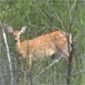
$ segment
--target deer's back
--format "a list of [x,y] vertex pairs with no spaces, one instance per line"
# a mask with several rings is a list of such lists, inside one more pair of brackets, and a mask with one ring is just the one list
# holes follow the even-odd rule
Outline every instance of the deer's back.
[[41,56],[50,56],[55,53],[57,53],[55,52],[59,49],[57,48],[62,49],[63,49],[64,45],[65,45],[66,41],[67,40],[65,35],[61,32],[59,31],[55,31],[55,32],[43,35],[36,38],[30,40],[26,40],[22,42],[22,46],[25,52],[23,52],[29,55],[40,57]]

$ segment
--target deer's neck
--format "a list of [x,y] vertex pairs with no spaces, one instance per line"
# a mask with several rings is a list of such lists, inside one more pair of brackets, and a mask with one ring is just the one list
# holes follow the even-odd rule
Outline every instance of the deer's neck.
[[21,41],[19,39],[16,43],[16,47],[17,45],[18,49],[21,45]]
[[23,51],[22,46],[22,45],[20,40],[19,39],[16,43],[16,48],[20,55],[21,54],[22,56],[22,49]]
[[21,56],[22,58],[26,58],[27,54],[27,48],[26,50],[27,46],[25,41],[24,43],[22,40],[22,43],[19,39],[16,44],[17,48],[16,46],[18,52]]

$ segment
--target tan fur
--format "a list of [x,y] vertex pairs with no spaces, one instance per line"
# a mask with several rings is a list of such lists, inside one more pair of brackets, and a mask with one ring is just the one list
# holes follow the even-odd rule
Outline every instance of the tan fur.
[[[28,57],[29,59],[29,68],[31,69],[32,64],[32,60],[38,58],[36,57],[40,58],[45,57],[43,58],[48,57],[49,57],[53,55],[58,53],[59,51],[61,53],[62,57],[63,57],[67,60],[69,56],[68,47],[67,33],[59,31],[55,31],[50,33],[45,34],[33,39],[29,40],[25,40],[21,42],[20,40],[20,36],[19,39],[17,41],[16,46],[19,53],[20,55],[21,53],[21,57],[24,58]],[[13,31],[12,33],[15,38],[17,38],[18,35],[17,34],[21,31]]]

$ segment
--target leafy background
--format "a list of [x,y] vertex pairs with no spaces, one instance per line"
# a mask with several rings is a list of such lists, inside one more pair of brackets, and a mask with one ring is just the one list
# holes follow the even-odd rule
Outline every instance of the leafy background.
[[[85,85],[85,43],[85,37],[84,39],[85,33],[85,1],[83,0],[0,0],[0,23],[6,23],[6,24],[11,26],[16,30],[20,30],[22,26],[27,25],[28,27],[28,28],[25,34],[24,33],[22,39],[25,39],[30,38],[28,39],[34,38],[47,32],[58,29],[61,30],[72,33],[73,37],[74,44],[73,57],[72,65],[71,84],[69,85]],[[33,64],[32,77],[36,79],[33,80],[33,85],[66,85],[67,71],[67,64],[65,60],[63,59],[61,60],[57,63],[47,70],[37,78],[35,77],[41,72],[41,70],[45,69],[52,61],[47,59],[46,60],[40,61],[38,60],[33,62]],[[15,44],[12,38],[12,36],[6,32],[7,36],[7,40],[10,48],[11,57],[13,70],[13,79],[14,85],[26,85],[26,82],[30,83],[29,82],[29,81],[26,77],[27,73],[26,70],[27,68],[25,60],[22,61],[18,59],[18,53],[17,53],[15,48]],[[5,48],[2,37],[1,32],[0,30],[0,85],[10,85],[10,78],[9,63],[6,54]],[[1,26],[0,29],[2,29]]]

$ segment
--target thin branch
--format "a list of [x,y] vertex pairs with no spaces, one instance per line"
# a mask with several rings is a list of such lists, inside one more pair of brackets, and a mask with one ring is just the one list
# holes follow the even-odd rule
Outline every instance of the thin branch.
[[[43,14],[50,19],[50,16],[57,20],[58,22],[59,20],[60,25],[61,23],[62,28],[66,28],[65,27],[62,20],[61,19],[56,12],[53,11],[51,7],[49,7],[52,12],[52,13],[47,14],[49,13],[48,12],[43,10],[40,6],[39,8],[41,9],[42,14]],[[52,14],[53,12],[55,14]]]
[[36,79],[37,78],[50,68],[56,63],[57,63],[61,60],[61,56],[60,58],[55,60],[47,67],[40,72],[41,73],[32,79]]
[[14,82],[13,75],[13,71],[11,58],[9,48],[7,41],[6,33],[5,32],[3,28],[2,30],[2,34],[4,41],[6,49],[8,61],[9,62],[9,66],[10,76],[10,85],[13,85],[13,80]]
[[73,76],[80,75],[78,74],[85,73],[85,69],[83,69],[81,70],[74,73],[73,72]]
[[[74,43],[72,43],[72,50],[70,55],[69,60],[67,65],[67,79],[66,82],[67,82],[67,85],[71,85],[71,79],[72,79],[72,59],[73,59],[73,45]],[[68,28],[70,32],[70,34],[72,30],[71,29],[73,24],[73,21],[75,16],[75,11],[76,11],[77,3],[78,0],[75,0],[74,3],[72,6],[70,11],[70,16],[69,17],[70,17],[70,21],[68,26]],[[68,45],[68,48],[69,48],[69,45]],[[68,38],[67,38],[68,39]],[[69,40],[68,41],[69,41]],[[73,40],[72,40],[73,41]]]
[[77,7],[77,4],[78,0],[75,0],[73,5],[72,6],[70,10],[69,15],[70,18],[68,28],[70,32],[71,30],[72,25],[73,27],[73,21],[75,16],[75,12]]
[[68,9],[70,9],[70,5],[69,0],[66,0],[66,3],[68,7]]

